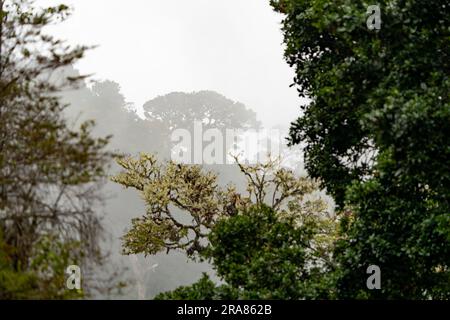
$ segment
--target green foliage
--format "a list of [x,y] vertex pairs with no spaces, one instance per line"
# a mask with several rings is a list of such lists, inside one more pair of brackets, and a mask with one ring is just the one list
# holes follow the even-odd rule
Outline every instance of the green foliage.
[[[10,273],[12,281],[4,277],[5,290],[1,293],[10,298],[59,298],[74,297],[73,293],[67,292],[63,279],[65,268],[70,261],[75,260],[84,266],[84,273],[88,274],[92,267],[103,262],[103,256],[100,251],[100,238],[102,234],[100,218],[95,211],[95,205],[100,199],[98,191],[105,176],[105,169],[112,155],[104,150],[109,138],[96,139],[91,136],[93,121],[83,123],[78,130],[71,130],[63,116],[64,106],[56,94],[66,88],[72,88],[83,76],[54,79],[54,74],[81,58],[87,48],[82,46],[74,47],[67,46],[61,40],[45,34],[45,29],[48,25],[62,21],[69,16],[68,7],[63,5],[45,8],[36,7],[33,1],[23,0],[0,1],[0,230],[4,247],[12,252],[0,252],[3,260],[0,272]],[[57,235],[57,238],[46,239],[49,235]]]
[[[132,227],[123,238],[124,254],[154,254],[163,250],[181,249],[191,257],[210,261],[225,284],[217,286],[206,276],[191,286],[181,287],[172,292],[159,295],[157,299],[219,299],[223,298],[268,299],[279,299],[322,298],[334,296],[332,248],[336,238],[337,226],[335,217],[328,212],[326,203],[313,193],[317,191],[318,182],[305,177],[296,177],[293,172],[281,167],[279,160],[270,160],[266,163],[245,165],[236,160],[241,171],[247,180],[247,195],[243,196],[231,185],[224,191],[216,185],[217,175],[212,172],[203,172],[199,166],[173,163],[159,164],[154,155],[141,154],[139,158],[122,158],[117,161],[125,170],[113,177],[113,181],[137,190],[146,204],[148,214],[132,220]],[[188,219],[181,220],[179,212],[174,212],[173,208],[181,209],[191,218],[191,225]]]
[[[449,5],[447,1],[426,1],[410,0],[378,2],[381,9],[381,30],[369,31],[366,25],[368,3],[364,1],[279,0],[271,2],[275,9],[284,14],[283,30],[286,47],[285,55],[288,63],[296,69],[295,83],[301,96],[308,96],[313,100],[302,108],[303,114],[291,127],[290,138],[292,144],[306,142],[306,166],[310,175],[321,180],[346,215],[342,220],[342,237],[337,250],[340,267],[339,296],[346,298],[408,298],[413,299],[448,298],[450,270],[449,241],[450,149],[448,137],[450,133],[449,73],[450,69]],[[371,264],[379,265],[382,272],[381,291],[365,289],[366,269]]]
[[0,232],[0,299],[23,299],[29,297],[29,293],[36,289],[38,285],[38,278],[31,272],[23,272],[14,267],[11,262],[11,256],[13,253],[14,249],[3,241],[3,237]]
[[[132,228],[124,237],[124,254],[155,254],[160,251],[180,249],[185,250],[191,256],[202,249],[201,241],[205,236],[205,230],[210,229],[216,219],[224,213],[224,197],[216,182],[217,176],[211,172],[202,172],[201,167],[177,164],[171,161],[165,165],[159,164],[155,156],[142,153],[137,159],[131,158],[124,158],[118,159],[118,164],[122,166],[125,170],[112,178],[113,181],[121,184],[126,187],[132,187],[138,191],[146,204],[147,215],[132,220]],[[181,218],[172,211],[174,207],[188,213],[193,222],[183,222]]]
[[[123,238],[124,254],[155,254],[161,251],[184,250],[192,259],[202,253],[208,233],[218,220],[223,217],[232,216],[254,204],[261,205],[265,203],[286,216],[295,216],[302,212],[324,212],[327,206],[322,199],[304,201],[306,197],[317,191],[318,182],[305,177],[296,177],[292,171],[280,167],[279,160],[270,160],[266,163],[254,165],[244,165],[237,161],[241,172],[247,180],[247,195],[243,196],[237,192],[235,186],[231,184],[224,190],[217,185],[217,174],[211,171],[203,171],[199,165],[178,164],[172,161],[160,164],[154,155],[142,153],[138,158],[124,157],[116,161],[124,170],[111,179],[124,186],[136,189],[145,202],[147,210],[146,215],[132,220],[132,227]],[[175,208],[187,215],[188,219],[177,214]]]
[[[401,184],[395,174],[396,164],[388,161],[386,156],[377,166],[381,172],[390,173],[362,183],[355,183],[348,191],[348,205],[355,216],[343,226],[345,238],[339,242],[337,247],[338,259],[342,266],[341,272],[340,287],[343,297],[356,297],[426,299],[448,299],[450,295],[450,273],[448,267],[450,259],[450,211],[449,205],[438,201],[428,186],[407,188],[408,184]],[[370,263],[378,265],[382,271],[382,290],[369,292],[363,288],[367,277],[364,271]]]
[[[298,217],[281,215],[268,206],[253,206],[248,210],[231,217],[221,219],[214,226],[208,236],[210,244],[203,256],[209,260],[224,284],[216,285],[205,275],[197,282],[190,286],[181,287],[173,291],[157,295],[157,299],[265,299],[320,299],[333,298],[336,293],[334,289],[335,282],[333,270],[329,254],[332,247],[328,245],[327,250],[318,250],[325,241],[320,235],[324,235],[324,228],[329,221],[319,214]],[[332,229],[328,228],[327,235],[332,236]]]
[[214,227],[209,237],[211,245],[206,254],[211,260],[214,267],[220,277],[233,288],[239,288],[239,297],[245,299],[297,299],[326,298],[332,296],[332,287],[322,287],[325,278],[332,267],[325,252],[317,250],[319,241],[318,236],[324,223],[319,214],[298,217],[281,215],[265,205],[254,207],[233,217],[220,220]]
[[65,273],[67,266],[79,263],[79,257],[74,256],[75,249],[80,244],[74,243],[65,243],[58,241],[57,237],[45,236],[37,242],[30,259],[30,265],[26,268],[19,267],[13,265],[13,257],[15,249],[3,241],[3,237],[0,236],[0,299],[71,299],[82,298],[84,295],[82,290],[66,290],[66,284],[67,274]]

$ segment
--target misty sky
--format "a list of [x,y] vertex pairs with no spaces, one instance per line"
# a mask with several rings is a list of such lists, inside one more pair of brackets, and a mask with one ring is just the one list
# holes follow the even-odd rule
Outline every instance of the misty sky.
[[281,16],[272,10],[267,0],[71,0],[41,0],[36,3],[43,5],[64,3],[71,5],[74,10],[73,16],[63,24],[51,29],[51,32],[75,44],[99,45],[75,66],[83,73],[94,73],[94,79],[109,79],[119,83],[126,98],[138,108],[153,97],[175,91],[215,90],[234,100],[239,100],[257,112],[259,118],[266,126],[287,125],[298,116],[301,102],[294,88],[289,88],[295,72],[283,60],[282,35],[280,29]]

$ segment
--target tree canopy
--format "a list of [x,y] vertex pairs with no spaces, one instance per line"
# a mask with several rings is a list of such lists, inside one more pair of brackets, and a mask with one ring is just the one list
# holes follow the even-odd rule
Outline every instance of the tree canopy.
[[163,96],[159,96],[145,103],[143,107],[145,112],[145,116],[153,123],[160,122],[170,130],[179,128],[188,129],[193,125],[194,121],[202,121],[206,129],[211,128],[216,128],[220,130],[229,129],[245,129],[258,128],[260,125],[256,118],[256,113],[241,103],[233,101],[214,91],[200,91],[191,93],[175,92]]
[[160,251],[181,250],[193,259],[199,258],[211,262],[218,275],[227,284],[216,287],[206,275],[198,283],[163,294],[157,298],[229,298],[290,299],[331,297],[333,293],[328,286],[334,265],[332,259],[332,250],[336,234],[336,222],[323,199],[313,194],[318,191],[318,182],[305,177],[298,177],[291,171],[280,166],[278,159],[254,165],[245,165],[238,162],[241,173],[247,180],[247,195],[240,195],[231,183],[226,189],[219,188],[216,181],[217,177],[213,172],[205,172],[197,165],[188,165],[169,162],[165,165],[160,165],[154,156],[142,153],[139,158],[124,158],[117,160],[124,170],[113,178],[115,182],[137,190],[146,204],[146,214],[132,220],[132,226],[123,238],[124,254],[155,254]]
[[[363,1],[280,0],[271,2],[275,10],[284,14],[282,25],[286,60],[296,71],[295,83],[301,96],[310,98],[312,102],[302,107],[302,115],[291,125],[290,140],[292,144],[305,142],[305,164],[310,175],[321,180],[347,218],[343,220],[343,238],[337,249],[342,272],[338,285],[341,297],[428,298],[448,298],[450,249],[449,170],[450,149],[448,136],[450,132],[449,77],[450,66],[449,5],[446,1],[419,1],[415,0],[381,1],[381,30],[369,30],[366,24],[368,4]],[[365,290],[366,268],[371,264],[379,265],[383,274],[382,290]]]
[[[93,296],[96,290],[106,294],[117,287],[113,277],[103,279],[106,254],[102,249],[103,221],[98,211],[104,199],[104,183],[114,192],[123,187],[136,192],[117,194],[107,205],[112,225],[121,215],[132,222],[121,238],[123,255],[133,255],[140,298],[145,296],[146,270],[137,266],[138,257],[177,251],[184,260],[209,263],[212,269],[195,282],[158,295],[156,299],[450,299],[450,94],[450,4],[445,0],[387,0],[371,6],[367,1],[270,0],[271,7],[282,15],[281,28],[286,62],[296,71],[292,86],[309,102],[301,106],[300,115],[291,125],[288,140],[291,145],[303,145],[307,176],[301,176],[283,166],[279,158],[248,165],[235,158],[236,166],[182,164],[166,159],[176,153],[170,144],[175,129],[188,129],[180,138],[199,151],[206,139],[195,124],[201,123],[204,129],[261,129],[255,111],[214,91],[173,92],[145,102],[141,116],[121,92],[120,84],[106,79],[88,84],[73,66],[90,47],[71,45],[46,33],[48,26],[64,21],[71,14],[67,5],[38,8],[33,0],[0,0],[0,299],[69,299]],[[66,286],[66,267],[75,264],[83,269],[83,289],[71,291]],[[381,271],[381,285],[375,289],[368,287],[368,270],[375,266]],[[222,144],[217,134],[215,156],[228,151],[230,142]],[[120,170],[107,180],[113,156]],[[165,272],[174,273],[180,255]],[[324,194],[333,196],[335,208],[325,201]],[[369,24],[375,9],[376,29]],[[190,130],[201,135],[192,137]]]

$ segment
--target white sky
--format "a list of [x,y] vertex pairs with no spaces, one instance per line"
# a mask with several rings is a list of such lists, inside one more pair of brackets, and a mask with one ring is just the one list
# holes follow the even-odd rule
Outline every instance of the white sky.
[[50,31],[76,44],[100,45],[75,66],[83,73],[94,73],[94,79],[109,79],[119,83],[126,98],[138,108],[153,97],[175,91],[214,90],[234,100],[240,101],[257,112],[259,118],[267,127],[279,124],[286,126],[299,115],[301,101],[294,87],[290,88],[294,74],[283,58],[282,35],[280,29],[281,16],[272,11],[268,0],[58,0],[38,0],[39,5],[66,3],[74,8],[73,17]]

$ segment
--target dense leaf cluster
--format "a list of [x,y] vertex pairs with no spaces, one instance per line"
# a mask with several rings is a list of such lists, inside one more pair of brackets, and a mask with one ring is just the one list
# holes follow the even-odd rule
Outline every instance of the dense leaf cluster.
[[[450,209],[449,205],[450,185],[450,147],[448,138],[450,131],[450,56],[450,7],[447,1],[423,1],[415,0],[381,1],[381,30],[369,30],[366,25],[368,2],[359,1],[281,0],[271,2],[275,9],[285,15],[282,25],[286,48],[285,54],[288,63],[296,69],[295,83],[301,95],[310,97],[312,102],[302,107],[303,115],[291,125],[290,139],[292,144],[305,143],[306,166],[310,175],[321,179],[338,204],[352,218],[343,220],[343,239],[339,244],[337,250],[341,273],[338,285],[341,297],[428,298],[449,298]],[[380,265],[383,275],[383,285],[380,291],[366,291],[365,286],[365,270],[370,263]]]

